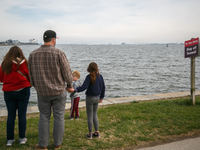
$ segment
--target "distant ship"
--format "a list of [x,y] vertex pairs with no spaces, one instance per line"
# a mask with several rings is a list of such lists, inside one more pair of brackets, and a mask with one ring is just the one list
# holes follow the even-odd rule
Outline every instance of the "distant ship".
[[38,43],[36,39],[30,39],[28,43],[21,43],[21,45],[38,45]]
[[29,42],[26,43],[18,41],[19,40],[15,40],[9,39],[9,40],[2,42],[0,42],[0,46],[13,45],[38,45],[38,44],[37,40],[33,39],[30,39]]

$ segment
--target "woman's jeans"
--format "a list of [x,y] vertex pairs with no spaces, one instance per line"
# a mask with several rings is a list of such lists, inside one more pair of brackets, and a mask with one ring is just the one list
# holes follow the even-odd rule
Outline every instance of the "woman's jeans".
[[16,114],[16,110],[18,109],[18,120],[19,134],[19,138],[25,138],[26,126],[26,117],[27,107],[30,95],[30,86],[19,91],[12,91],[4,92],[4,99],[6,103],[8,113],[7,124],[7,140],[13,140],[14,138],[14,130]]

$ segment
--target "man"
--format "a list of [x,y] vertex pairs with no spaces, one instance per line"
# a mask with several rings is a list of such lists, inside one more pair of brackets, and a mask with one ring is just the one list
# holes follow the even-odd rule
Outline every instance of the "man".
[[67,58],[63,51],[55,47],[56,43],[56,32],[50,30],[45,31],[43,36],[44,44],[39,48],[35,50],[30,54],[29,59],[29,71],[31,84],[34,86],[37,92],[38,100],[38,106],[40,113],[40,117],[38,126],[39,130],[39,143],[35,147],[35,149],[47,149],[49,141],[49,123],[51,114],[51,110],[53,110],[54,122],[53,132],[54,144],[54,149],[60,149],[62,143],[64,132],[64,119],[66,99],[67,93],[65,89],[65,81],[67,84],[67,90],[70,91],[72,90],[72,83],[73,79],[69,63]]

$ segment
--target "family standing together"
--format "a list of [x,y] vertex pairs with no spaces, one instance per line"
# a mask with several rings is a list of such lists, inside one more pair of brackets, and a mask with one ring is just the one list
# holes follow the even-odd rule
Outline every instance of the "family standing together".
[[[64,52],[55,47],[56,43],[56,33],[51,30],[46,30],[43,35],[44,45],[32,52],[29,56],[28,61],[24,56],[22,50],[16,46],[11,47],[8,53],[4,57],[2,64],[1,62],[0,80],[3,84],[4,99],[6,103],[8,113],[7,124],[7,145],[11,146],[15,140],[14,137],[14,129],[16,114],[16,110],[18,110],[19,128],[19,138],[20,144],[24,144],[28,141],[25,135],[26,129],[26,115],[27,107],[30,95],[30,87],[33,86],[37,92],[38,108],[40,112],[40,116],[38,125],[39,137],[38,143],[35,147],[35,149],[46,149],[49,143],[50,121],[51,112],[53,112],[54,121],[53,128],[54,148],[55,150],[60,149],[63,140],[65,120],[64,118],[65,112],[65,107],[67,95],[67,90],[70,94],[71,102],[70,119],[79,118],[78,105],[81,96],[78,93],[86,90],[86,102],[87,120],[89,133],[85,136],[90,139],[94,137],[100,137],[98,123],[97,112],[98,104],[102,102],[105,94],[105,87],[104,80],[98,69],[98,65],[94,62],[90,63],[87,69],[88,73],[82,85],[79,80],[80,76],[80,72],[76,71],[71,72],[71,69],[67,58]],[[92,132],[94,123],[95,133]]]

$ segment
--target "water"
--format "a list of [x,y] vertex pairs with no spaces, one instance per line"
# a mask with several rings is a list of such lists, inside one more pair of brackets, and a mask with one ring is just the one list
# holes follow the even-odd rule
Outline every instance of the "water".
[[[105,81],[106,89],[105,99],[120,97],[125,97],[141,95],[148,95],[160,93],[168,93],[175,92],[190,91],[190,58],[184,58],[184,45],[170,45],[167,48],[166,45],[57,45],[57,47],[64,51],[69,61],[72,70],[77,70],[81,72],[80,82],[83,82],[87,74],[87,68],[90,62],[95,62],[98,64],[100,72],[103,76]],[[196,90],[200,90],[200,60],[197,56],[196,61]],[[27,59],[31,51],[39,47],[39,45],[34,45],[30,46],[26,45],[20,46],[23,51]],[[29,106],[37,106],[37,95],[35,90],[32,86],[31,91],[31,95],[30,99]],[[0,63],[3,59],[3,56],[7,53],[11,46],[0,46]],[[2,91],[0,91],[0,109],[6,109]],[[84,101],[85,99],[85,92],[81,92],[81,100]],[[70,102],[69,94],[67,97],[67,102]]]

